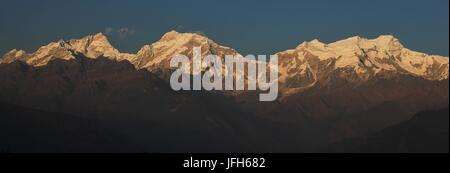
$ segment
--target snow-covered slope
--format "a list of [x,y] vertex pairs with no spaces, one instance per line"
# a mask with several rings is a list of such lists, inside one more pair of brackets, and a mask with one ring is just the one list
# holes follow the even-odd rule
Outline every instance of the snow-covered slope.
[[45,46],[40,47],[36,52],[29,54],[23,51],[13,50],[6,54],[0,63],[10,63],[16,60],[23,61],[30,65],[35,66],[44,66],[50,61],[54,59],[72,60],[75,59],[74,54],[82,54],[87,57],[95,59],[101,56],[105,57],[119,61],[126,60],[133,61],[135,55],[129,54],[121,53],[111,45],[106,37],[101,33],[97,33],[99,34],[87,36],[83,38],[79,39],[73,39],[69,41],[65,41],[61,40],[56,42],[52,42]]
[[4,55],[0,60],[0,64],[5,63],[11,63],[17,60],[22,60],[22,61],[28,58],[29,56],[30,55],[25,52],[26,51],[14,49]]
[[136,66],[141,69],[147,69],[151,71],[155,70],[161,67],[168,67],[171,58],[178,54],[185,55],[192,59],[193,53],[193,47],[201,47],[202,58],[209,54],[213,54],[222,57],[225,55],[236,55],[239,53],[237,51],[231,48],[219,45],[210,39],[204,36],[198,34],[190,33],[179,33],[175,31],[170,31],[163,36],[160,40],[150,45],[146,45],[138,52],[136,57],[137,61]]
[[299,92],[314,86],[319,82],[326,83],[333,74],[344,78],[350,82],[361,82],[369,80],[375,77],[390,77],[399,74],[408,75],[423,78],[429,80],[444,80],[448,79],[449,63],[448,57],[429,55],[423,53],[412,51],[404,47],[399,40],[392,36],[388,35],[383,35],[373,39],[367,39],[356,36],[343,40],[328,44],[323,43],[318,40],[314,40],[309,42],[304,42],[294,49],[289,50],[278,53],[280,64],[280,81],[288,94]]
[[[383,35],[373,39],[368,39],[357,36],[328,44],[322,43],[318,39],[308,42],[304,42],[295,48],[278,53],[279,58],[280,84],[286,93],[296,93],[314,86],[321,80],[328,80],[332,74],[339,76],[353,82],[367,81],[375,77],[384,77],[399,74],[414,76],[430,80],[448,80],[449,64],[448,57],[426,54],[410,50],[404,47],[398,39],[389,35]],[[218,55],[222,58],[226,55],[240,55],[236,50],[218,44],[204,36],[192,33],[181,33],[174,31],[169,31],[157,42],[143,46],[137,54],[129,54],[121,53],[111,45],[106,37],[101,33],[74,40],[53,42],[40,48],[36,52],[29,54],[20,50],[12,50],[1,59],[0,63],[10,63],[16,60],[22,61],[34,66],[43,66],[53,59],[57,58],[67,60],[74,59],[74,54],[79,53],[89,58],[96,58],[101,56],[118,61],[126,60],[131,62],[138,69],[145,69],[157,73],[170,70],[169,65],[170,60],[174,55],[181,54],[193,58],[193,47],[201,47],[202,58],[208,54]]]
[[119,61],[126,60],[133,61],[133,59],[135,55],[133,54],[122,53],[120,52],[115,48],[111,45],[106,36],[101,33],[92,36],[88,36],[81,39],[77,39],[68,41],[70,48],[76,52],[81,53],[88,57],[88,58],[92,58],[94,59],[100,56],[106,57],[112,59]]

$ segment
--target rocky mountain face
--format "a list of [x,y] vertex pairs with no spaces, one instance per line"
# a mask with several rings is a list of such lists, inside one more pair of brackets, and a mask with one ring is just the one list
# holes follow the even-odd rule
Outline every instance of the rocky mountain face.
[[[72,54],[77,60],[69,61],[55,59],[44,66],[34,67],[20,61],[0,65],[0,100],[5,103],[24,106],[44,112],[59,112],[75,116],[95,126],[104,127],[119,136],[123,136],[132,143],[138,145],[139,150],[124,147],[121,151],[134,152],[233,152],[282,151],[287,149],[294,150],[301,144],[300,134],[296,132],[299,127],[285,125],[281,123],[270,121],[239,109],[230,98],[215,94],[210,94],[199,92],[176,92],[172,90],[167,82],[146,70],[136,70],[132,64],[126,61],[117,62],[103,57],[92,59],[80,54]],[[278,131],[273,132],[269,129],[285,129],[281,131],[292,131],[292,134],[283,134],[290,137],[275,141],[271,140],[281,135]],[[27,119],[13,119],[5,118],[5,123],[13,123],[26,124]],[[0,126],[1,131],[4,131],[6,136],[14,136],[8,126]],[[288,145],[279,145],[282,140],[293,142]],[[14,112],[0,115],[13,117]],[[44,121],[49,121],[47,116],[43,116]],[[277,144],[280,147],[271,147]],[[38,124],[33,127],[38,128]],[[30,114],[25,116],[34,116]]]
[[[375,39],[355,37],[328,44],[315,40],[303,43],[293,49],[277,53],[279,60],[279,78],[280,92],[278,100],[271,102],[258,102],[257,91],[240,92],[230,95],[220,91],[208,92],[176,92],[171,90],[167,80],[173,70],[169,66],[170,58],[178,53],[192,57],[194,47],[200,47],[203,57],[208,54],[223,55],[240,55],[236,50],[218,44],[206,37],[196,34],[171,31],[163,36],[159,41],[145,46],[136,54],[121,53],[111,45],[102,33],[75,40],[54,42],[40,48],[36,52],[29,54],[20,50],[13,50],[5,55],[0,61],[0,101],[47,111],[66,113],[103,122],[119,134],[130,137],[134,143],[150,146],[146,151],[231,151],[310,152],[337,141],[378,131],[388,126],[406,121],[418,111],[448,107],[448,76],[449,66],[447,57],[428,55],[410,50],[404,47],[399,40],[391,36],[381,36]],[[186,147],[189,142],[193,143]]]
[[[379,130],[384,127],[402,122],[418,111],[448,107],[448,81],[449,61],[448,57],[429,55],[409,50],[402,45],[399,40],[391,36],[381,36],[372,40],[358,37],[354,37],[328,44],[322,43],[317,40],[302,43],[294,49],[278,53],[280,76],[279,82],[281,95],[278,104],[260,104],[250,103],[244,105],[263,115],[268,114],[270,118],[274,118],[281,121],[286,120],[295,120],[300,122],[313,121],[324,126],[318,130],[330,131],[326,140],[337,141],[345,137],[349,137]],[[247,98],[246,103],[251,102]],[[269,115],[279,115],[274,117]]]

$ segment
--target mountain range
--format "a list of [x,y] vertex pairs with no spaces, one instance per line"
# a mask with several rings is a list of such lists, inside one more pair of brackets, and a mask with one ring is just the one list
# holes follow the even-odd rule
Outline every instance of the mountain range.
[[94,122],[102,122],[99,126],[142,146],[142,152],[312,152],[345,139],[357,137],[377,132],[387,127],[407,121],[416,113],[425,110],[434,110],[448,107],[449,90],[448,86],[449,58],[444,56],[430,55],[410,50],[403,46],[400,40],[390,35],[384,35],[374,39],[361,38],[357,36],[328,44],[315,40],[304,42],[292,49],[276,53],[279,58],[279,74],[280,96],[275,102],[259,102],[257,98],[258,91],[224,92],[220,91],[187,91],[177,92],[170,89],[168,78],[173,70],[169,67],[170,58],[178,53],[192,57],[194,47],[201,47],[202,55],[213,54],[223,57],[225,55],[241,55],[237,50],[221,45],[206,37],[198,34],[172,31],[163,35],[159,41],[142,47],[136,54],[122,53],[111,45],[105,35],[101,33],[67,41],[60,40],[41,47],[34,54],[14,49],[3,56],[0,60],[0,101],[6,103],[37,110],[67,114]]

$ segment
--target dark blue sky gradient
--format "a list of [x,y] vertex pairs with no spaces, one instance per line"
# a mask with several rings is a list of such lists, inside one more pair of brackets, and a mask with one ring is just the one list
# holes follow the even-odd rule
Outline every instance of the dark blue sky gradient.
[[178,1],[172,0],[157,1],[131,0],[126,1],[112,0],[1,0],[0,5],[0,55],[13,48],[25,49],[30,52],[49,42],[61,39],[77,38],[103,31],[108,27],[119,28],[128,28],[135,33],[124,38],[119,38],[116,33],[109,37],[112,44],[121,51],[134,53],[144,45],[158,40],[164,33],[174,29],[184,32],[201,32],[221,44],[232,47],[244,54],[270,54],[295,47],[302,42],[316,38],[324,42],[331,42],[356,35],[373,38],[381,34],[393,34],[402,41],[404,45],[411,49],[433,54],[449,55],[449,0],[330,0],[290,1],[284,0],[274,1],[250,0],[230,1],[198,0],[192,1],[182,0]]

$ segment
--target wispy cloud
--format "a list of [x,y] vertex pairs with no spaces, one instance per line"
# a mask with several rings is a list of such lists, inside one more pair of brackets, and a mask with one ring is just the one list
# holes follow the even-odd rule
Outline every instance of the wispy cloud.
[[129,27],[123,27],[125,28],[121,28],[117,30],[117,32],[119,36],[119,38],[123,39],[128,37],[132,35],[134,35],[135,31],[131,29],[127,28]]
[[176,31],[183,31],[185,29],[184,25],[177,25],[175,28]]
[[178,25],[174,27],[174,30],[180,32],[185,32],[194,33],[196,34],[205,36],[206,35],[205,32],[204,32],[200,30],[193,30],[183,25]]
[[103,33],[106,35],[111,36],[113,34],[114,28],[110,27],[106,27],[108,28],[105,28]]
[[124,27],[117,29],[116,29],[112,27],[106,27],[104,30],[104,34],[110,36],[114,36],[114,35],[118,36],[119,39],[124,39],[135,34],[135,32],[134,30],[129,28],[130,27]]

